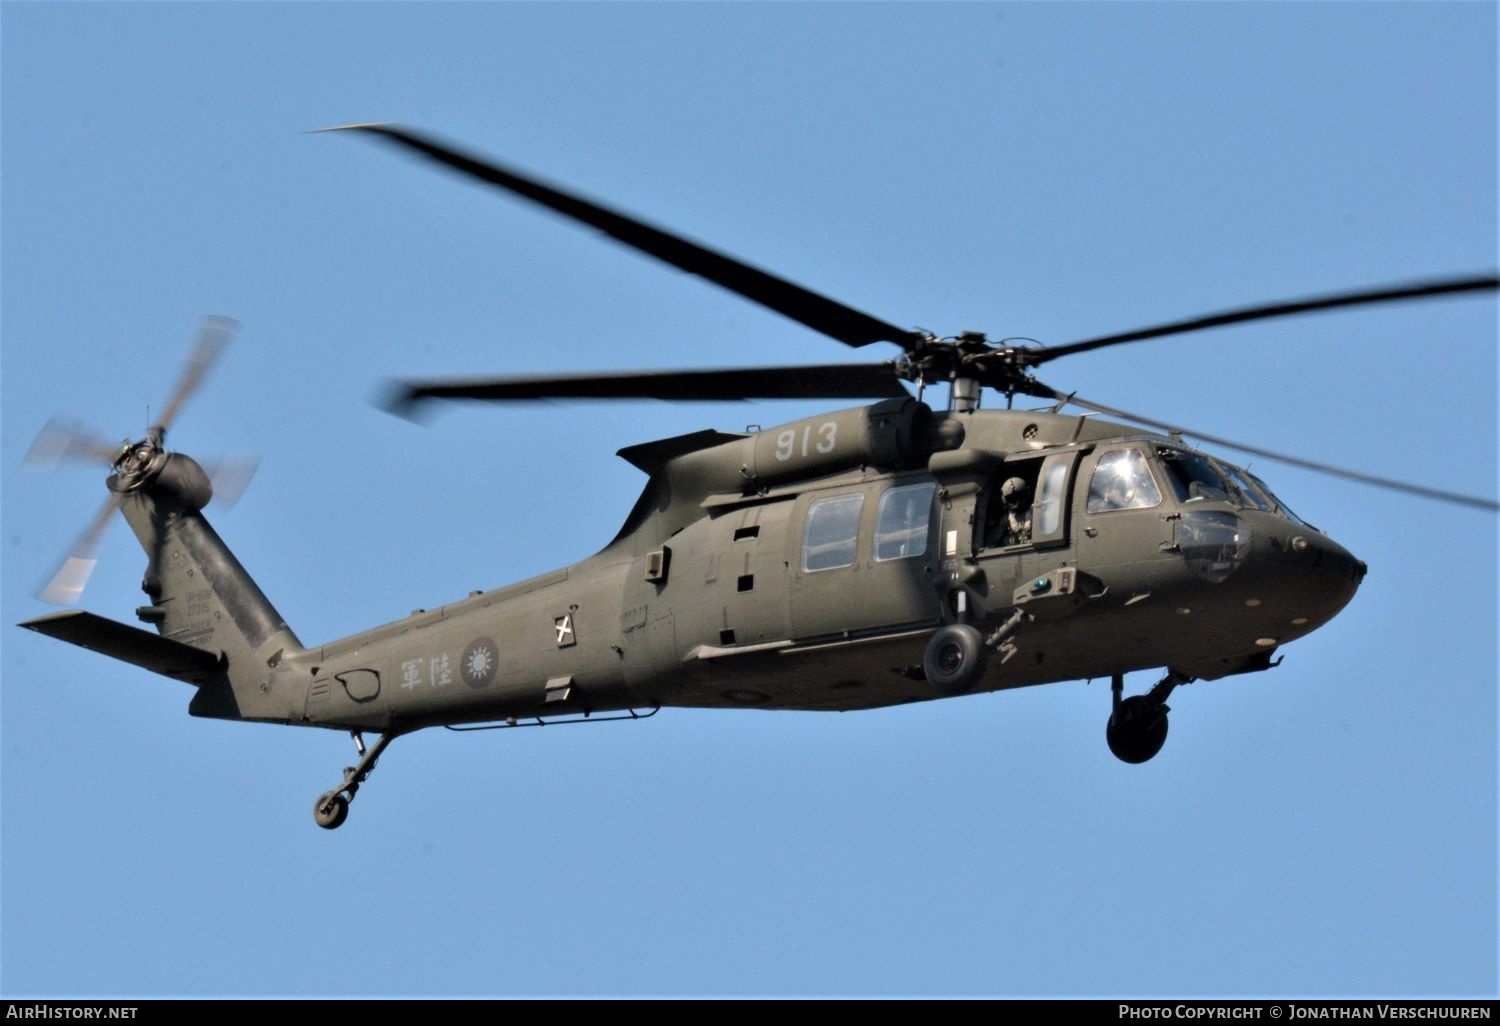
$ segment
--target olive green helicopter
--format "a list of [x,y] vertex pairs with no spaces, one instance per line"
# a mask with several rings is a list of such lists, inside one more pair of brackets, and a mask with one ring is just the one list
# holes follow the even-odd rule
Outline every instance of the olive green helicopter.
[[[143,439],[114,446],[54,420],[27,454],[32,465],[84,460],[109,465],[107,501],[40,598],[67,606],[79,599],[115,511],[121,512],[147,554],[139,628],[71,607],[25,621],[21,626],[193,685],[190,714],[349,731],[360,757],[313,805],[317,824],[335,829],[390,742],[420,728],[481,729],[644,718],[665,707],[848,711],[1080,679],[1111,679],[1106,744],[1125,763],[1151,760],[1168,736],[1168,698],[1179,684],[1271,669],[1280,648],[1329,622],[1356,594],[1367,565],[1288,508],[1258,475],[1186,443],[1184,438],[1420,496],[1495,511],[1495,500],[1413,485],[1265,450],[1098,403],[1040,382],[1035,369],[1059,357],[1199,330],[1318,311],[1496,290],[1500,279],[1491,273],[1266,304],[1061,345],[904,329],[664,230],[405,128],[370,123],[328,130],[362,132],[560,213],[854,348],[890,343],[900,352],[888,362],[392,383],[384,400],[393,412],[412,417],[439,401],[818,399],[863,401],[867,404],[744,434],[705,430],[619,449],[649,480],[612,542],[580,563],[319,645],[304,645],[203,516],[203,506],[245,472],[214,475],[186,454],[165,450],[165,435],[233,333],[233,321],[208,317],[178,386]],[[1145,693],[1124,697],[1125,673],[1159,669],[1161,679]],[[925,388],[947,385],[947,409],[924,403]],[[1005,397],[1005,409],[981,408],[985,388]],[[1042,399],[1040,411],[1014,409],[1015,396]]]

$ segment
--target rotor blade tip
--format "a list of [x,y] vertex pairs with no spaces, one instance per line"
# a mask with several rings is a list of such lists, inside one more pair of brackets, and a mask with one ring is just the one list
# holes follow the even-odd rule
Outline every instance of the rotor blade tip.
[[351,123],[331,126],[310,130],[306,134],[317,134],[347,131],[369,131],[380,132],[390,128],[391,124],[387,122],[367,122],[363,123]]
[[224,510],[232,509],[243,496],[263,460],[259,455],[222,458],[204,467],[209,476],[212,492],[211,500]]
[[98,559],[70,556],[56,575],[37,595],[42,601],[55,605],[72,605],[79,599]]
[[416,424],[425,423],[430,404],[421,403],[419,394],[410,385],[394,380],[383,383],[372,398],[372,403],[392,415]]

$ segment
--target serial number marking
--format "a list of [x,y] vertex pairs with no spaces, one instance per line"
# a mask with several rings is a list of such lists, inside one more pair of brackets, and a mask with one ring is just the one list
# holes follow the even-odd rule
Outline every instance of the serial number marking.
[[[833,452],[837,443],[837,421],[828,421],[816,426],[816,444],[812,444],[814,428],[811,424],[804,425],[801,433],[800,446],[800,456],[804,458],[809,456],[810,448],[820,454],[828,454]],[[799,452],[797,432],[795,428],[789,428],[777,433],[775,459],[781,462],[786,462]]]

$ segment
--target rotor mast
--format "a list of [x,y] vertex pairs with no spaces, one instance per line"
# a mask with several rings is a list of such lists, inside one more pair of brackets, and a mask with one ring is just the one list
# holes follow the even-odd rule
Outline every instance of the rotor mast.
[[982,385],[976,377],[957,375],[950,381],[950,397],[949,408],[950,412],[969,412],[979,409]]

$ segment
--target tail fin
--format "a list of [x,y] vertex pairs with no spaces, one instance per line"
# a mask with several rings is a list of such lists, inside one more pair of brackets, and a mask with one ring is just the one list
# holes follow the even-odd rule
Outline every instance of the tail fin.
[[122,495],[121,510],[149,558],[142,586],[151,603],[137,610],[137,615],[173,641],[221,655],[222,671],[203,683],[188,709],[192,714],[206,717],[286,722],[299,717],[304,696],[288,694],[288,681],[274,672],[283,657],[302,651],[298,638],[200,512],[210,493],[206,477],[195,462],[180,453],[169,455],[167,466],[145,487]]

